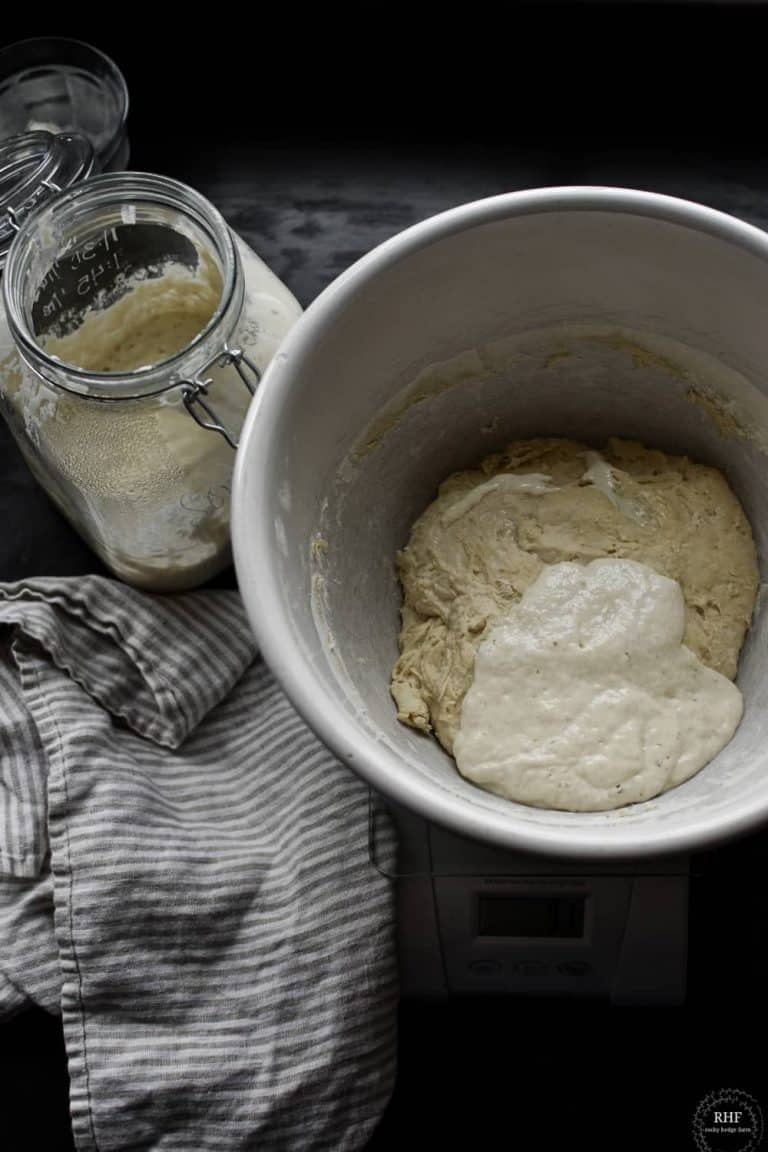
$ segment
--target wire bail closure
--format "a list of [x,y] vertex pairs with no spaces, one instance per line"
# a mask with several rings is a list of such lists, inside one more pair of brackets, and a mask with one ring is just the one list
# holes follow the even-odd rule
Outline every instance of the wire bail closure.
[[[203,376],[214,367],[222,367],[233,365],[252,397],[261,379],[261,373],[252,360],[239,348],[231,349],[225,346],[224,350],[208,361],[192,380],[184,382],[182,389],[183,402],[188,412],[202,428],[217,432],[222,435],[229,445],[236,450],[239,443],[235,435],[221,422],[214,409],[207,400],[208,390],[213,381]],[[252,381],[246,372],[246,367],[253,376]],[[207,419],[201,416],[199,408]]]
[[[35,208],[36,208],[40,200],[39,195],[32,195],[25,204],[20,207],[14,208],[9,205],[5,210],[5,214],[8,224],[15,234],[19,231],[24,217]],[[54,194],[61,192],[62,188],[49,178],[45,178],[40,181],[40,186],[45,188]]]

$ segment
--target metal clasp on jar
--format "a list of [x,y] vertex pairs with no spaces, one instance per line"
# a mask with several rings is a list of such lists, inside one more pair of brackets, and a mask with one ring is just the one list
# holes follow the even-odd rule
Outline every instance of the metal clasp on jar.
[[[193,379],[183,383],[182,392],[183,403],[190,414],[201,427],[221,434],[233,449],[237,449],[238,441],[235,434],[224,425],[207,399],[208,389],[212,382],[211,378],[205,379],[205,374],[215,367],[234,366],[252,397],[255,393],[256,388],[261,378],[261,373],[251,359],[240,349],[226,348],[206,363]],[[249,379],[246,368],[252,373],[254,380]],[[201,409],[207,419],[203,417],[197,409]]]
[[61,187],[52,180],[47,177],[40,181],[40,185],[34,194],[30,196],[24,204],[15,208],[9,205],[4,209],[8,224],[15,234],[19,231],[23,220],[37,205],[43,188],[55,194],[62,191]]

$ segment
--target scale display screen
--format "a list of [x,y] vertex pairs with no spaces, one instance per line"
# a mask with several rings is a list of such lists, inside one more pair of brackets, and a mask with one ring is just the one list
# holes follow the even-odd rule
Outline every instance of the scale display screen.
[[554,897],[544,896],[492,896],[480,895],[478,901],[478,935],[497,937],[566,938],[579,938],[583,936],[585,896]]

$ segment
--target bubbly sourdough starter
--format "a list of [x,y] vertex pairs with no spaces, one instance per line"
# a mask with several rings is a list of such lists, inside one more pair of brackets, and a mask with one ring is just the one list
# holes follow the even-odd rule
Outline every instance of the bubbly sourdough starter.
[[686,609],[679,584],[632,560],[603,559],[584,566],[567,562],[546,567],[480,648],[476,656],[473,682],[463,701],[460,727],[453,746],[461,774],[491,791],[533,806],[592,812],[644,800],[686,780],[712,759],[733,736],[742,714],[742,695],[732,682],[704,665],[682,642]]
[[195,274],[182,265],[169,265],[160,277],[136,281],[124,296],[104,310],[89,310],[78,328],[66,336],[45,340],[44,345],[47,352],[64,362],[93,372],[127,372],[157,364],[185,348],[205,329],[216,311],[221,297],[222,281],[219,270],[207,254],[201,253],[200,265]]
[[[442,484],[437,498],[414,524],[407,547],[397,557],[404,593],[400,654],[391,681],[400,720],[436,736],[451,754],[463,721],[462,704],[473,680],[477,650],[548,566],[574,561],[583,566],[600,557],[633,560],[680,584],[684,605],[683,643],[702,664],[733,680],[742,643],[751,618],[758,582],[756,555],[750,527],[741,506],[719,471],[630,442],[611,439],[600,454],[574,441],[541,439],[515,443],[471,471],[454,474]],[[659,773],[646,775],[631,789],[617,762],[618,779],[609,793],[593,792],[572,778],[575,788],[561,787],[537,798],[529,779],[519,797],[499,786],[494,789],[529,803],[562,808],[615,807],[656,793],[646,793],[649,780],[659,781]],[[665,763],[666,781],[656,791],[678,782],[678,768]],[[481,723],[472,705],[473,725]]]

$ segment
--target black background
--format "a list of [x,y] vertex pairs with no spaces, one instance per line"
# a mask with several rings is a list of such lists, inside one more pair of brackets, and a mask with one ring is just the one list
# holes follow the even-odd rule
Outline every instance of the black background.
[[[61,11],[44,25],[2,15],[2,41],[40,34],[73,35],[97,44],[120,64],[131,92],[131,166],[170,174],[202,189],[305,304],[357,256],[406,225],[454,203],[515,188],[566,183],[612,184],[654,189],[694,198],[768,226],[768,8],[758,4],[613,4],[406,7],[371,4],[343,11],[285,5],[283,10],[137,7]],[[494,1146],[553,1149],[580,1143],[596,1148],[694,1149],[690,1118],[702,1096],[719,1087],[739,1087],[756,1095],[768,1117],[768,1076],[761,1050],[766,1010],[764,879],[768,854],[768,834],[759,834],[694,859],[688,1001],[679,1009],[614,1009],[598,1003],[477,1000],[402,1005],[398,1091],[370,1148]],[[58,1022],[35,1009],[0,1027],[0,1151],[69,1149],[65,1060]],[[3,428],[0,443],[0,579],[100,570],[97,563],[32,482]]]

